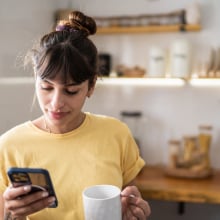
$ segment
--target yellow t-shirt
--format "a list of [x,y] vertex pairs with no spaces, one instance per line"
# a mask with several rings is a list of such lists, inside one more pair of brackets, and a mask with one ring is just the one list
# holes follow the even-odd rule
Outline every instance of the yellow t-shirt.
[[115,185],[121,188],[132,180],[146,163],[140,158],[138,148],[129,130],[125,124],[114,118],[86,113],[86,118],[80,127],[70,132],[63,134],[51,134],[43,131],[34,126],[31,121],[29,121],[17,126],[4,134],[0,138],[0,193],[2,193],[9,184],[6,172],[9,167],[18,167],[41,168],[47,169],[51,176],[59,203],[57,208],[47,208],[27,217],[31,220],[71,220],[69,219],[79,220],[83,220],[82,192],[84,188],[96,184],[110,184]]

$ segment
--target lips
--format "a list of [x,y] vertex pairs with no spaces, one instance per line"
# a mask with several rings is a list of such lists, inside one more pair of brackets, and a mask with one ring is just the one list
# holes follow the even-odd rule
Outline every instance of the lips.
[[52,119],[59,120],[63,118],[67,115],[67,112],[49,112],[49,114]]

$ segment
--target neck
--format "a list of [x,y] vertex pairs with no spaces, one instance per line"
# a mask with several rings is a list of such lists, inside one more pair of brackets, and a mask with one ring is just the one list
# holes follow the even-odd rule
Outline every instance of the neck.
[[42,125],[43,130],[49,133],[60,134],[69,132],[79,127],[83,122],[85,118],[85,114],[81,112],[74,122],[71,122],[67,124],[65,124],[62,126],[53,126],[44,115],[43,118],[43,127]]
[[50,132],[48,133],[52,133],[51,130],[47,124],[45,116],[43,116],[44,126],[45,131]]

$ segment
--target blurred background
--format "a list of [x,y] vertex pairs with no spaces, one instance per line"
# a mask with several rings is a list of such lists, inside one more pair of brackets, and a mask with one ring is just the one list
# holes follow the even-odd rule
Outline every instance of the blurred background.
[[[220,1],[214,0],[184,0],[180,1],[170,0],[141,0],[137,1],[127,0],[113,0],[109,1],[103,0],[21,0],[17,1],[7,0],[0,0],[0,25],[1,29],[0,54],[0,106],[1,110],[0,119],[0,133],[4,132],[17,124],[34,118],[40,114],[37,104],[33,104],[34,91],[33,74],[32,70],[23,68],[23,57],[37,39],[53,27],[59,13],[64,10],[81,10],[85,13],[98,19],[109,17],[117,18],[121,16],[133,18],[143,14],[155,19],[146,25],[161,26],[160,22],[168,22],[199,25],[199,29],[187,31],[183,28],[172,31],[141,31],[121,33],[100,33],[91,37],[98,48],[100,55],[107,54],[110,59],[109,70],[107,74],[109,78],[115,78],[121,74],[126,76],[128,70],[135,70],[128,84],[121,77],[119,83],[109,83],[108,79],[99,80],[93,97],[87,101],[84,110],[95,113],[110,115],[121,119],[130,121],[131,129],[135,132],[139,143],[141,154],[148,165],[168,164],[168,143],[170,139],[181,139],[185,135],[197,135],[199,131],[199,125],[212,125],[212,139],[210,151],[211,164],[213,168],[220,169],[220,162],[219,158],[220,150],[220,84],[216,83],[212,85],[208,84],[198,86],[190,83],[190,79],[205,78],[213,78],[218,83],[219,64],[220,30]],[[177,204],[173,202],[151,201],[153,213],[150,219],[155,220],[165,219],[174,220],[180,219],[185,220],[199,219],[220,220],[220,213],[218,205],[198,204],[186,204],[186,210],[183,216],[177,214]],[[144,83],[145,78],[169,77],[173,78],[178,77],[183,78],[183,85],[151,85]],[[177,63],[176,68],[181,70],[187,66],[187,72],[181,73],[171,72],[172,60],[172,52],[179,41],[179,49],[188,58],[182,63]],[[182,11],[184,9],[184,21],[158,19],[159,15]],[[132,82],[133,77],[140,72],[144,74],[142,83],[135,83],[136,76]],[[139,113],[133,117],[122,115],[123,110],[129,113]],[[164,62],[158,67],[155,63],[157,59]],[[123,74],[118,70],[123,67]],[[129,26],[139,26],[133,23]],[[154,72],[155,68],[159,72]]]

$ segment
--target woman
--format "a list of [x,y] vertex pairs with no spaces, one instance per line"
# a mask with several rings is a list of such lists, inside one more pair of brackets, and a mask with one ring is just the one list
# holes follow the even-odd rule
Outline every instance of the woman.
[[[42,37],[38,46],[33,49],[31,55],[35,78],[36,95],[43,115],[35,120],[26,122],[13,128],[0,137],[0,189],[1,193],[0,200],[0,219],[12,219],[21,220],[25,219],[36,220],[58,220],[83,219],[82,192],[85,187],[97,184],[111,184],[122,188],[122,215],[124,220],[130,220],[134,219],[145,220],[150,213],[149,204],[143,200],[137,188],[132,185],[132,181],[144,165],[144,161],[140,158],[137,146],[126,125],[114,118],[82,112],[84,101],[92,95],[98,74],[97,69],[97,49],[88,36],[96,33],[96,24],[93,19],[78,11],[70,13],[68,21],[62,21],[58,23],[56,30]],[[7,178],[6,171],[11,167],[46,168],[50,173],[59,203],[58,208],[48,208],[54,201],[54,197],[48,196],[47,192],[36,192],[32,194],[27,194],[31,190],[30,186],[12,187]],[[136,197],[126,197],[131,194]]]

